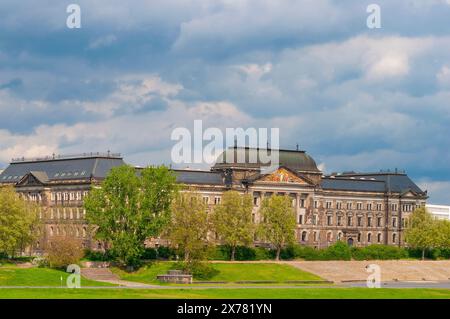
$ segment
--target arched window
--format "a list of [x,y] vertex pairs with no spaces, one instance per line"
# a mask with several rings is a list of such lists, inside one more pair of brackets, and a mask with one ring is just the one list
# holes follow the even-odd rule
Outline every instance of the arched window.
[[369,242],[370,244],[371,240],[371,233],[368,233],[367,236],[367,242]]
[[301,239],[302,241],[306,241],[307,239],[307,232],[305,231],[303,231],[301,235]]
[[357,240],[359,242],[361,242],[361,233],[358,233]]
[[381,233],[378,233],[377,236],[377,242],[380,243],[382,238],[382,237]]
[[342,234],[341,232],[338,232],[337,239],[339,242],[341,240]]
[[318,241],[318,235],[316,231],[313,232],[313,237],[315,242]]
[[396,243],[396,234],[395,232],[392,236],[392,242],[395,243]]

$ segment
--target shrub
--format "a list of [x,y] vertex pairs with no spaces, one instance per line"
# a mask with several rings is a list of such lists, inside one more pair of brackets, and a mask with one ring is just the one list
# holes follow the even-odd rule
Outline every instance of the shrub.
[[265,260],[274,259],[275,257],[275,251],[273,250],[262,247],[256,247],[254,248],[255,254],[255,260]]
[[357,260],[389,260],[406,258],[408,257],[408,253],[404,248],[400,248],[395,246],[381,245],[375,244],[377,245],[370,245],[365,247],[359,248],[352,248],[352,257]]
[[145,248],[145,249],[143,253],[141,258],[145,260],[153,260],[157,258],[157,250],[154,248]]
[[84,250],[84,257],[89,260],[92,261],[112,261],[116,258],[115,257],[110,250],[102,251],[96,251],[88,249]]
[[178,269],[182,270],[187,273],[192,274],[194,279],[204,280],[208,280],[212,278],[217,275],[220,271],[216,269],[209,264],[208,263],[195,261],[196,262],[185,263],[187,262],[179,262],[175,263],[172,267],[174,269]]
[[176,258],[177,254],[176,250],[172,248],[164,246],[161,246],[156,249],[157,253],[157,257],[163,259],[167,259],[171,260]]
[[57,237],[53,237],[48,243],[45,248],[46,257],[48,261],[50,267],[55,268],[64,268],[71,264],[77,264],[84,254],[81,243],[82,242],[72,237],[59,236]]
[[351,260],[352,255],[351,254],[351,249],[346,243],[339,241],[336,242],[336,243],[330,246],[326,249],[320,251],[320,257],[318,257],[322,260]]

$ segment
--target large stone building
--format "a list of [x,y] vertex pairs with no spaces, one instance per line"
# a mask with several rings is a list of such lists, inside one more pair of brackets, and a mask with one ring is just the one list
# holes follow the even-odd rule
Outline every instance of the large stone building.
[[[220,203],[223,192],[232,189],[252,195],[254,204],[253,219],[256,224],[259,220],[258,211],[263,198],[275,194],[283,194],[291,197],[297,220],[296,236],[298,243],[320,248],[341,240],[355,246],[364,246],[375,243],[394,245],[403,245],[403,230],[409,216],[416,207],[425,205],[427,196],[404,172],[392,171],[373,173],[361,173],[349,172],[325,176],[318,168],[314,160],[303,151],[293,150],[279,150],[279,167],[274,171],[266,172],[261,169],[266,165],[259,163],[250,163],[249,158],[259,158],[260,149],[235,147],[226,150],[217,160],[214,166],[208,171],[190,170],[174,170],[178,182],[194,188],[201,194],[211,210]],[[37,252],[51,236],[68,235],[82,239],[85,246],[95,249],[103,248],[101,243],[89,237],[87,225],[84,220],[83,199],[91,187],[101,182],[112,167],[125,164],[119,154],[90,153],[77,156],[64,156],[35,159],[15,159],[0,175],[0,185],[13,184],[17,191],[30,200],[38,202],[42,207],[40,217],[43,222],[40,239],[32,249]],[[241,154],[246,159],[242,162],[237,160]]]

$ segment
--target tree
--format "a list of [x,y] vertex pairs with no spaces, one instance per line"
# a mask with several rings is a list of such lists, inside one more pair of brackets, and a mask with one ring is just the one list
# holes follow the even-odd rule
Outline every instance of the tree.
[[425,207],[420,207],[415,210],[411,215],[409,221],[409,225],[405,232],[405,240],[409,247],[419,249],[422,251],[422,261],[425,257],[425,250],[433,248],[439,246],[439,243],[441,236],[439,232],[439,221],[435,220],[427,211]]
[[45,248],[46,258],[48,262],[50,267],[57,268],[64,268],[71,264],[77,264],[84,254],[81,241],[75,238],[68,236],[55,236],[46,244]]
[[184,252],[184,260],[189,263],[193,261],[200,260],[205,257],[206,249],[205,249],[208,244],[208,239],[207,235],[209,229],[208,214],[206,205],[199,194],[193,191],[185,191],[178,194],[172,205],[171,213],[172,213],[170,225],[168,229],[168,235],[172,245],[177,247]]
[[13,257],[17,251],[23,249],[34,241],[36,237],[36,233],[35,231],[38,225],[38,206],[25,200],[17,193],[12,186],[0,187],[0,252]]
[[85,200],[86,218],[90,224],[94,226],[96,237],[109,243],[113,253],[123,265],[133,266],[137,264],[145,248],[145,239],[158,236],[170,220],[170,205],[177,191],[176,176],[165,166],[143,168],[139,174],[134,167],[125,165],[112,169],[100,186],[93,188]]
[[261,218],[258,231],[262,239],[267,241],[273,245],[276,249],[276,260],[279,260],[281,250],[285,245],[294,243],[294,235],[296,224],[295,214],[292,205],[292,199],[288,196],[273,195],[269,198],[264,199],[260,210]]
[[213,220],[215,229],[220,238],[223,242],[231,247],[231,260],[235,260],[236,247],[239,245],[249,245],[253,240],[254,230],[254,226],[252,222],[252,213],[253,205],[251,195],[241,195],[236,191],[226,191],[222,198],[222,203],[214,209]]

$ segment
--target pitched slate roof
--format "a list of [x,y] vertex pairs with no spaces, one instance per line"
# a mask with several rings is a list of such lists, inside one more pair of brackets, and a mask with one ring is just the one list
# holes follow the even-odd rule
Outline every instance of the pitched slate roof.
[[380,192],[385,192],[385,183],[381,181],[361,180],[355,180],[348,178],[332,178],[324,177],[321,182],[321,188],[328,190],[340,190],[357,191]]
[[94,178],[100,179],[104,178],[111,168],[117,166],[126,164],[121,157],[106,156],[87,155],[83,157],[63,158],[32,160],[13,161],[0,175],[0,183],[17,183],[22,177],[31,172],[39,179],[47,177],[48,181],[61,180],[75,180]]
[[204,171],[186,170],[173,170],[175,173],[177,182],[187,184],[202,184],[221,185],[225,185],[223,175],[219,172]]
[[333,176],[333,178],[324,178],[323,183],[324,187],[332,187],[332,189],[340,189],[337,187],[351,187],[362,190],[365,188],[369,191],[378,191],[375,189],[380,189],[380,184],[382,183],[384,188],[383,191],[388,191],[396,193],[402,193],[410,190],[416,193],[421,194],[425,193],[404,173],[383,172],[377,173],[360,173],[350,172]]

